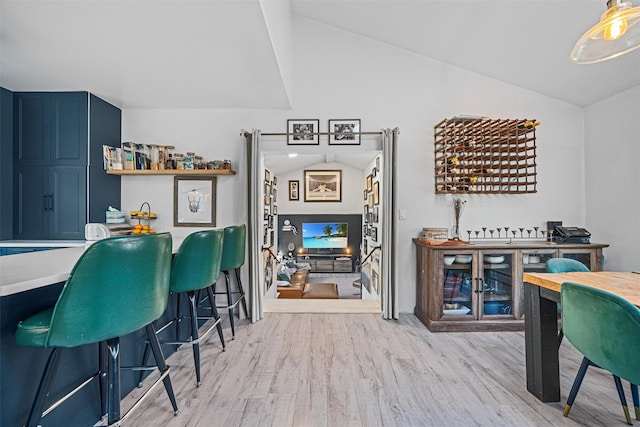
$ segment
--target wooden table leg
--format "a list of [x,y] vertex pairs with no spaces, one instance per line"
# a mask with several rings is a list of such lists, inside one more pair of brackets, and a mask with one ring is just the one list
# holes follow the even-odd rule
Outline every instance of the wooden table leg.
[[555,402],[560,400],[559,365],[557,321],[557,303],[541,294],[541,288],[524,282],[525,300],[525,339],[526,361],[527,390],[543,402]]

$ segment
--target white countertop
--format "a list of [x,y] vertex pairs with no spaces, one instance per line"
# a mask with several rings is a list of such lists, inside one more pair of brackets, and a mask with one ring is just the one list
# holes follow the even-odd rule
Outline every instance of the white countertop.
[[86,242],[85,240],[4,240],[0,242],[0,247],[62,247],[60,248],[69,247],[84,247]]
[[[61,248],[43,251],[4,256],[0,256],[0,297],[6,296],[66,281],[74,265],[87,246],[94,242],[82,242],[82,246],[77,246],[79,242],[75,240],[77,247],[69,247],[68,240],[66,245],[61,241],[55,241],[61,243]],[[174,254],[185,237],[174,237],[172,245]],[[54,247],[49,240],[45,244],[35,245],[43,247]]]
[[0,297],[9,295],[65,281],[76,262],[85,249],[84,243],[82,247],[65,248],[48,250],[0,257]]

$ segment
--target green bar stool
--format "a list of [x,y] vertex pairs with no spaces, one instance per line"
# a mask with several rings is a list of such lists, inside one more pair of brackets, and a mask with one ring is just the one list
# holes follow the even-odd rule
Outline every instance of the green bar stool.
[[[235,327],[234,310],[239,303],[241,304],[245,317],[248,318],[248,313],[245,295],[241,280],[241,268],[245,261],[246,237],[246,225],[242,224],[224,228],[224,240],[221,269],[225,277],[226,292],[215,292],[216,284],[214,280],[213,285],[213,290],[214,296],[217,295],[225,294],[227,298],[227,305],[218,308],[228,308],[233,340],[235,337]],[[230,276],[232,269],[236,277],[237,287],[236,291],[232,290]],[[213,300],[211,305],[215,305],[215,300]]]
[[[19,323],[16,332],[16,341],[18,345],[48,348],[52,349],[26,425],[30,427],[38,425],[40,419],[97,376],[100,381],[100,395],[103,411],[111,424],[124,420],[131,410],[121,418],[120,409],[120,337],[145,327],[161,375],[154,384],[162,380],[176,415],[178,410],[167,366],[152,323],[160,317],[166,309],[169,293],[172,243],[170,233],[152,235],[116,237],[100,240],[88,247],[75,264],[55,306],[34,315]],[[98,363],[98,372],[83,382],[71,392],[43,412],[50,386],[54,379],[59,364],[61,349],[99,343],[101,359]],[[103,358],[106,347],[108,351],[106,363]]]
[[589,366],[596,366],[606,370],[612,374],[627,423],[632,424],[620,378],[630,381],[637,394],[637,389],[634,385],[640,382],[640,321],[640,310],[628,301],[612,293],[577,283],[566,282],[561,285],[561,299],[563,307],[563,324],[565,336],[584,357],[571,389],[563,415],[568,416],[587,370]]
[[[178,298],[178,308],[176,316],[159,329],[158,334],[173,324],[177,325],[176,330],[177,341],[162,342],[161,344],[180,345],[187,343],[192,344],[197,384],[198,388],[201,382],[199,342],[216,326],[224,352],[225,344],[220,317],[215,304],[211,304],[212,316],[198,316],[197,309],[197,295],[201,289],[208,292],[210,301],[214,301],[214,297],[211,283],[215,282],[220,275],[223,248],[224,230],[219,229],[196,232],[187,236],[176,252],[172,262],[170,292],[180,296],[186,294],[189,302],[190,338],[186,340],[179,340],[179,325],[185,317],[180,315],[180,298]],[[214,321],[203,333],[199,333],[199,327],[198,320],[213,319]],[[143,357],[143,365],[146,365],[150,347],[147,343]],[[141,372],[140,383],[144,373]]]

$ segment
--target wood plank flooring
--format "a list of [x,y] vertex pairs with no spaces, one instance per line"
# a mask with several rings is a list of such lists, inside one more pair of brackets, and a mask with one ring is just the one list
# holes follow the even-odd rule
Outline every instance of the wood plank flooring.
[[[134,426],[414,426],[611,426],[626,425],[611,375],[597,369],[589,369],[569,418],[562,417],[562,408],[582,356],[565,340],[561,348],[561,392],[563,403],[542,403],[526,391],[525,378],[524,337],[522,332],[431,333],[412,315],[404,313],[398,321],[383,321],[379,314],[315,314],[267,313],[264,320],[253,324],[243,319],[237,327],[235,340],[230,339],[230,331],[226,322],[227,351],[223,352],[216,334],[211,334],[201,347],[203,381],[200,388],[196,388],[191,347],[182,348],[168,359],[172,369],[171,376],[181,413],[174,417],[164,389],[160,385],[124,424]],[[123,410],[137,393],[137,389],[123,403]],[[624,385],[630,400],[628,384]]]

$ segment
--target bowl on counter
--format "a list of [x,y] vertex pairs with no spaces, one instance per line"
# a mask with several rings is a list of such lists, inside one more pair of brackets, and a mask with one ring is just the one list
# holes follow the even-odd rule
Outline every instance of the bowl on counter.
[[494,264],[498,264],[503,263],[505,259],[505,255],[485,255],[483,258],[486,263]]
[[456,255],[455,258],[455,263],[462,264],[467,264],[471,262],[472,260],[472,255]]
[[461,304],[457,303],[447,303],[443,304],[443,314],[446,315],[464,315],[468,314],[471,310],[467,307]]
[[443,258],[444,264],[447,265],[451,265],[455,262],[456,258],[456,256],[454,255],[444,255]]
[[528,263],[531,264],[537,264],[541,262],[540,256],[536,255],[529,255],[528,258]]

